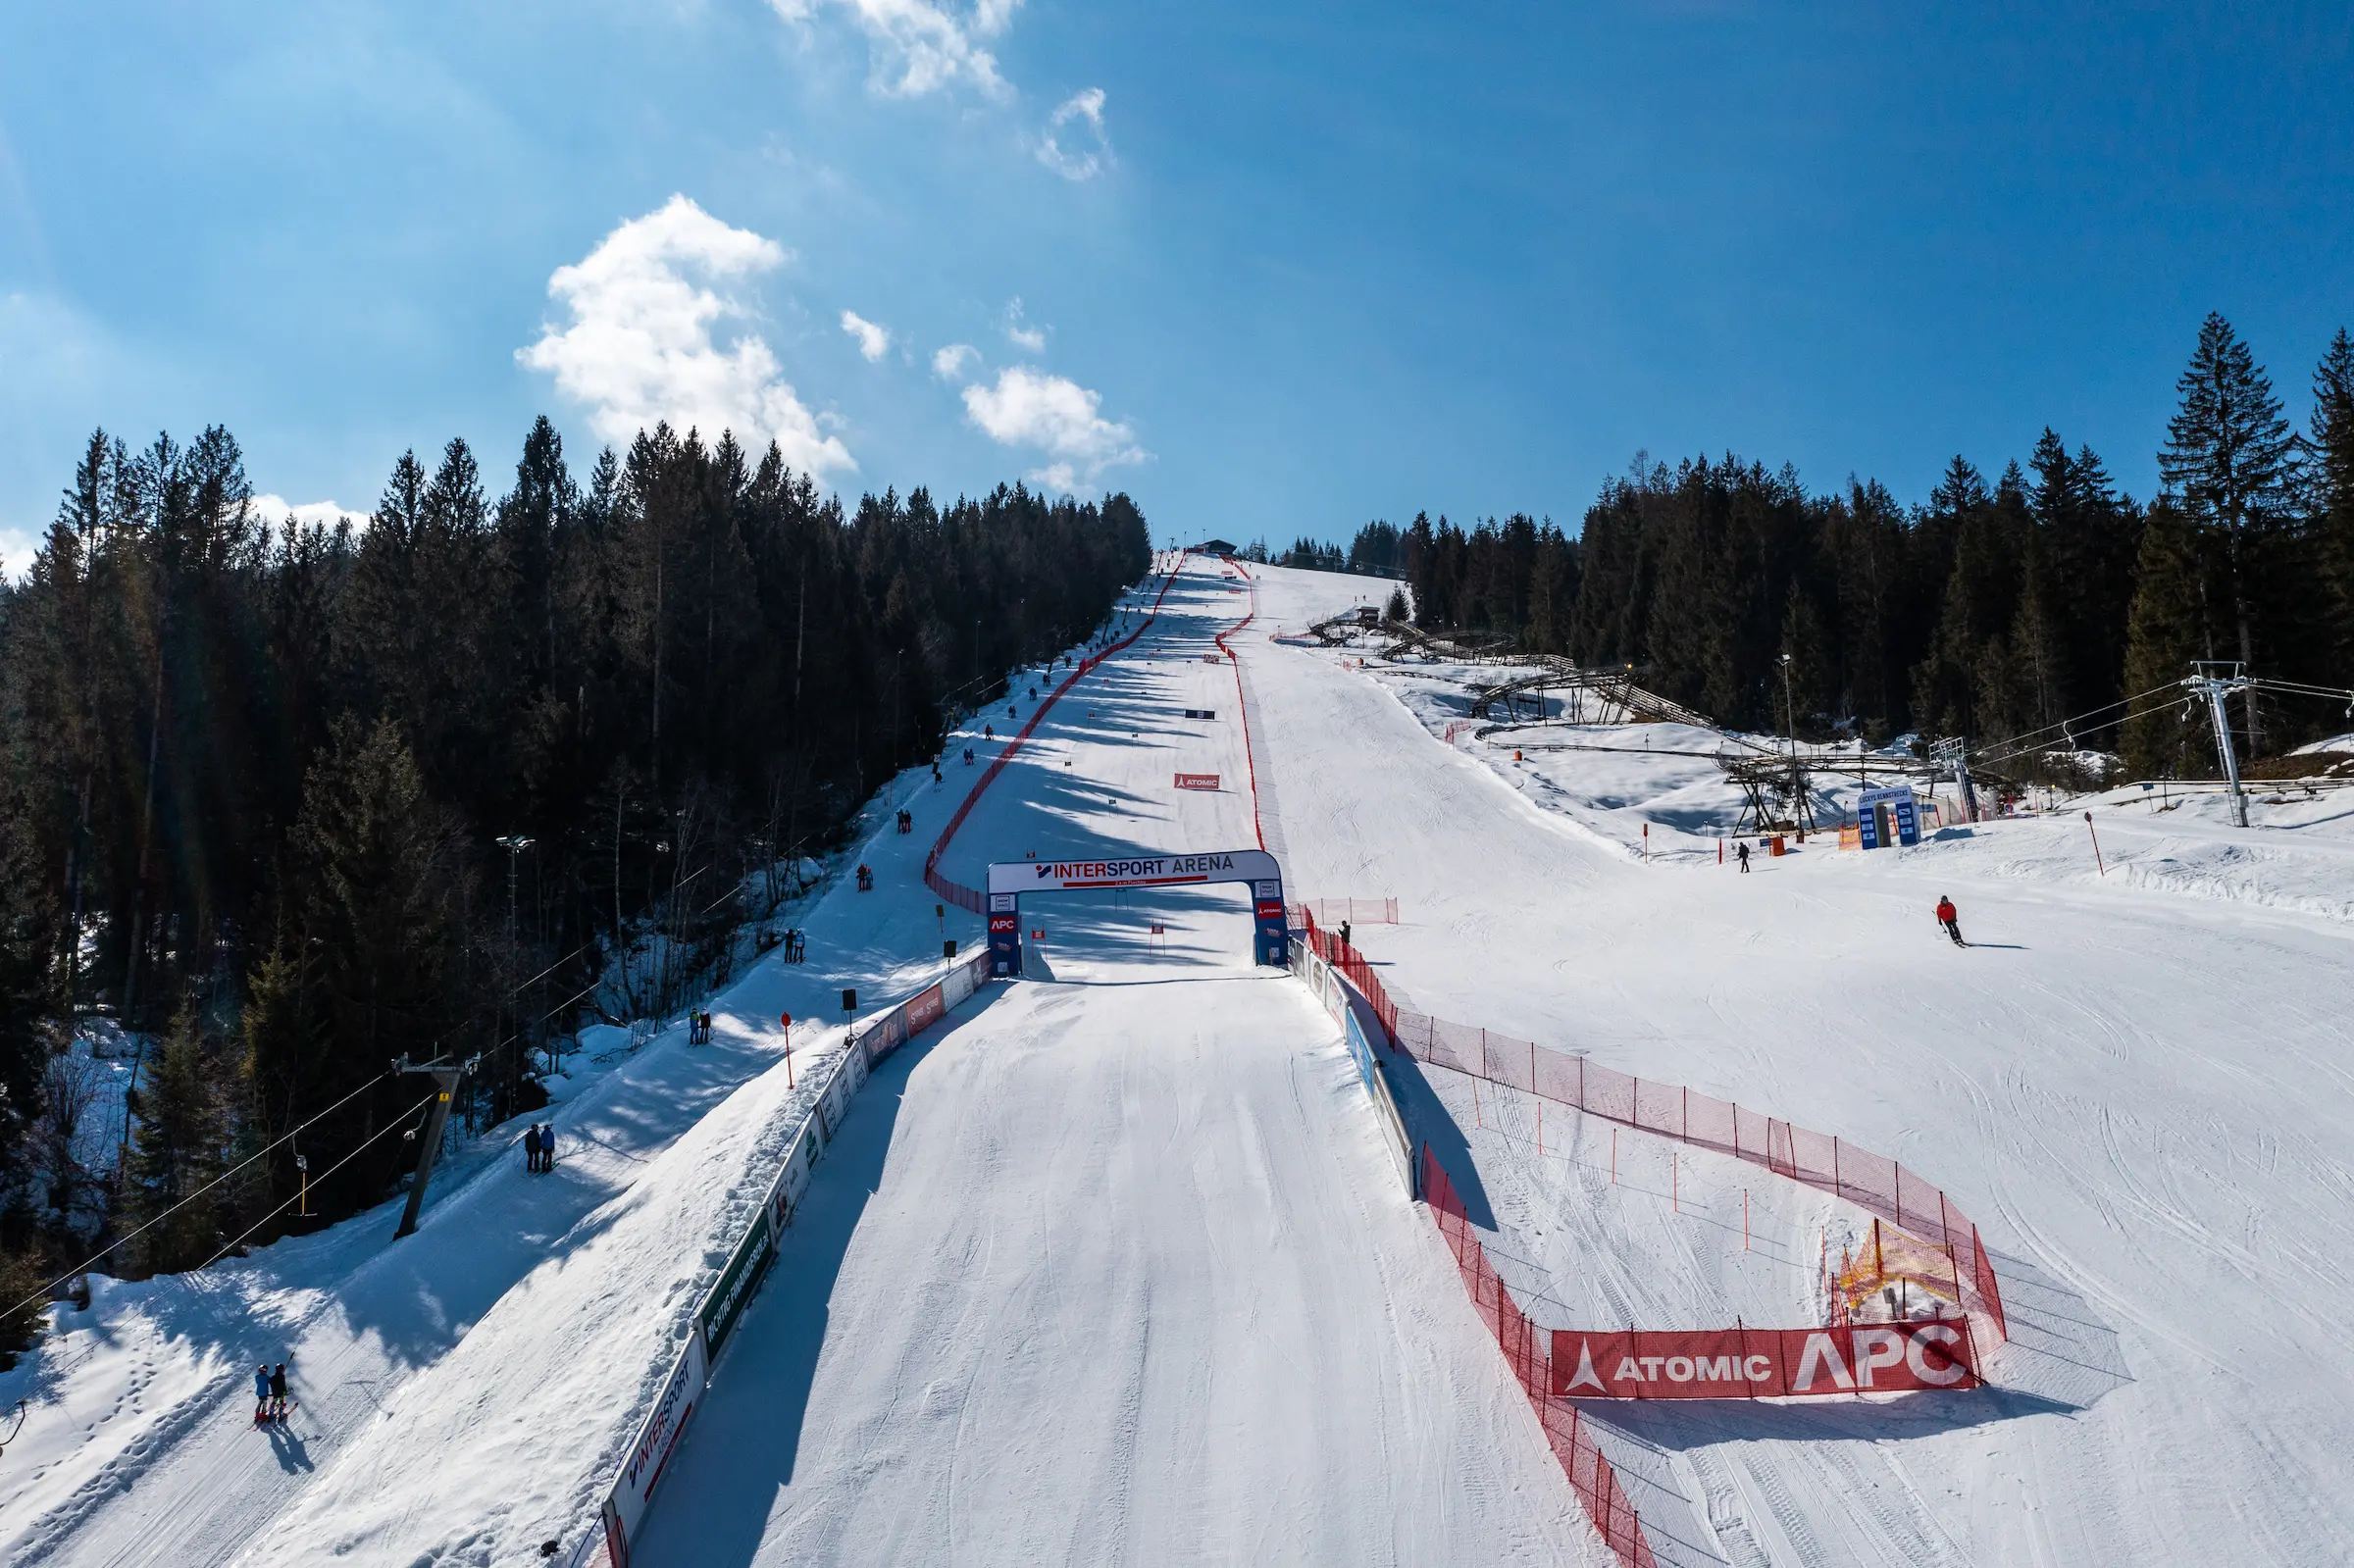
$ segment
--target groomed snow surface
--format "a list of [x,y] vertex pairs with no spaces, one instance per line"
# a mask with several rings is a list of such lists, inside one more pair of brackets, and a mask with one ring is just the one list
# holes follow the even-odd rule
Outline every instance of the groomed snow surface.
[[[2236,831],[2209,798],[2160,812],[2136,790],[2048,818],[1957,829],[1913,850],[1837,854],[1826,837],[1743,876],[1714,858],[1737,802],[1663,726],[1439,739],[1467,695],[1455,672],[1273,641],[1386,586],[1349,578],[1190,561],[1153,630],[1063,699],[964,825],[943,869],[975,885],[988,859],[1255,846],[1262,829],[1295,896],[1396,895],[1405,923],[1355,931],[1401,1001],[1835,1133],[1938,1182],[1985,1228],[2013,1315],[1986,1391],[1858,1400],[1585,1405],[1666,1563],[2337,1562],[2354,1533],[2354,1369],[2337,1329],[2354,1210],[2347,961],[2354,921],[2354,800],[2282,802]],[[885,1064],[854,1105],[656,1496],[636,1559],[656,1568],[791,1562],[1608,1562],[1421,1209],[1407,1203],[1334,1025],[1293,981],[1248,968],[1248,905],[1232,889],[1024,899],[1036,980],[997,986]],[[0,1556],[11,1562],[509,1564],[575,1543],[795,1116],[775,1013],[830,1018],[837,986],[881,1003],[921,984],[942,939],[982,934],[920,885],[922,853],[999,741],[971,734],[875,802],[877,891],[832,891],[811,916],[807,966],[759,965],[716,1004],[717,1043],[691,1049],[675,1030],[566,1097],[557,1173],[526,1178],[516,1154],[443,1172],[420,1236],[390,1246],[390,1208],[192,1279],[111,1286],[0,1386],[33,1409],[0,1464]],[[1856,1209],[1730,1161],[1706,1158],[1400,1059],[1407,1116],[1446,1162],[1504,1273],[1540,1325],[1669,1328],[1817,1320],[1820,1254],[1868,1223]],[[250,1428],[251,1362],[292,1353],[299,1407],[280,1433]],[[1256,603],[1239,637],[1254,746],[1243,746],[1234,668],[1202,655]],[[1950,892],[1976,946],[1953,949],[1927,912]],[[840,1027],[800,1027],[793,1071],[841,1044]],[[986,721],[1003,736],[1033,713],[1026,681]],[[1174,772],[1220,774],[1218,792],[1175,791]]]

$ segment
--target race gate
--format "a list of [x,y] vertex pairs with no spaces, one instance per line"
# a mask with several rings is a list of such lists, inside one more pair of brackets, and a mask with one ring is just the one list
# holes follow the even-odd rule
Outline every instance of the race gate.
[[1010,978],[1022,975],[1022,930],[1019,899],[1026,892],[1171,886],[1239,882],[1251,885],[1254,922],[1254,957],[1259,965],[1281,968],[1288,964],[1286,914],[1279,865],[1272,854],[1256,848],[1228,851],[1128,856],[1122,858],[1073,861],[1034,860],[991,863],[988,868],[988,920],[992,977]]

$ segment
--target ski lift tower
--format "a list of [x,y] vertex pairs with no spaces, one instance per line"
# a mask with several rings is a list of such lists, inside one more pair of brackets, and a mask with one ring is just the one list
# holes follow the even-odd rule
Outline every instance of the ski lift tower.
[[1962,806],[1969,820],[1974,822],[1979,818],[1972,783],[1969,775],[1967,759],[1968,747],[1966,737],[1948,737],[1932,740],[1930,747],[1931,761],[1939,777],[1950,776],[1955,782]]
[[479,1056],[458,1064],[442,1056],[425,1064],[412,1064],[405,1053],[390,1064],[391,1076],[428,1075],[435,1083],[435,1096],[431,1104],[420,1141],[419,1159],[404,1211],[393,1239],[402,1239],[416,1232],[433,1167],[436,1161],[454,1094],[464,1077],[479,1064]]
[[2231,795],[2233,825],[2243,828],[2249,827],[2245,792],[2239,773],[2228,725],[2226,703],[2228,696],[2258,683],[2245,674],[2245,666],[2237,662],[2193,662],[2194,675],[2182,681],[2185,688],[2207,698],[2220,756],[2224,764]]

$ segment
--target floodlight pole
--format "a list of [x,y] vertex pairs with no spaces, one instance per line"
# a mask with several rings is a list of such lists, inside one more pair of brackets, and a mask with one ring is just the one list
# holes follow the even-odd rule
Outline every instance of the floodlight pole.
[[[512,984],[519,973],[517,894],[518,864],[521,851],[533,846],[536,840],[526,835],[513,835],[496,838],[494,843],[508,852],[508,876],[509,905],[507,925],[510,966],[509,980]],[[512,986],[509,997],[510,1017],[518,1043],[522,1034],[520,1018],[519,986]]]
[[1805,834],[1801,819],[1804,814],[1804,785],[1799,768],[1795,737],[1795,720],[1790,674],[1793,656],[1785,650],[1779,657],[1785,691],[1785,725],[1791,775],[1793,825],[1800,842],[1804,843]]

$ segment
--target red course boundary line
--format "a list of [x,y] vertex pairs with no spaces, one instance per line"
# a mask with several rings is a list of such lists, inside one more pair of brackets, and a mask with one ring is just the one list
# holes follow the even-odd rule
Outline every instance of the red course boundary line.
[[937,866],[965,819],[993,782],[1021,747],[1052,706],[1074,684],[1107,659],[1134,643],[1156,618],[1161,603],[1190,552],[1180,552],[1155,597],[1152,609],[1135,631],[1100,653],[1083,660],[1039,705],[1031,718],[985,770],[926,856],[923,877],[926,885],[950,902],[978,914],[984,906],[981,892],[950,881],[937,872]]
[[1254,829],[1259,849],[1265,850],[1263,828],[1259,820],[1259,798],[1256,791],[1254,761],[1252,754],[1247,702],[1244,695],[1238,656],[1225,640],[1227,636],[1238,633],[1255,619],[1255,582],[1244,568],[1229,561],[1250,586],[1251,609],[1244,619],[1213,639],[1233,665],[1238,692],[1238,710],[1242,715],[1247,770],[1253,799]]

